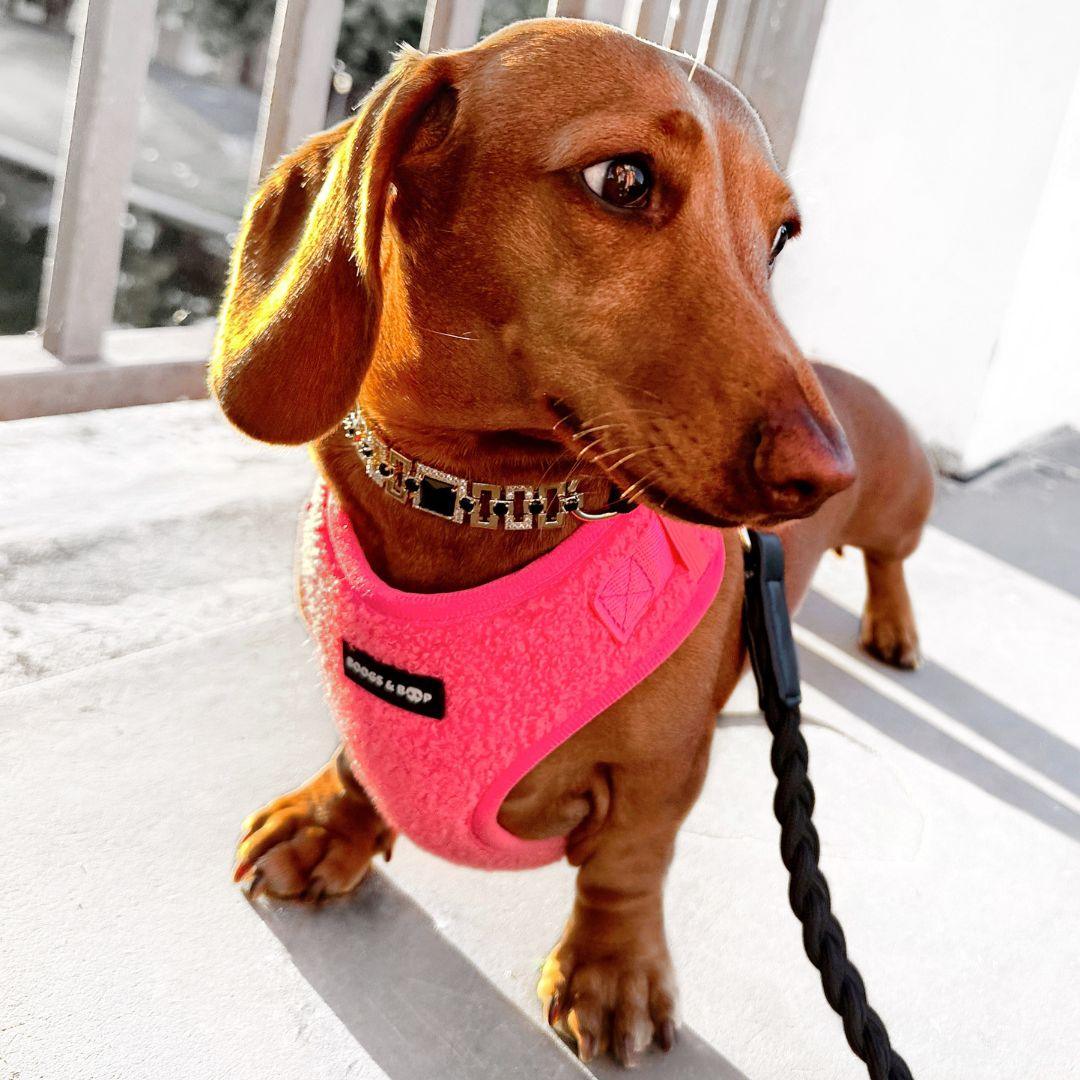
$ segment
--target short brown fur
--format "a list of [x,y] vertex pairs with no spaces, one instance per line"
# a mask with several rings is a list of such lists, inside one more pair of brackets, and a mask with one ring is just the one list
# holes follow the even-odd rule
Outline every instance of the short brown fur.
[[[870,588],[861,637],[866,649],[901,667],[917,663],[917,636],[902,569],[930,509],[933,485],[926,457],[899,416],[869,385],[837,369],[807,363],[777,315],[769,293],[769,247],[779,225],[798,222],[795,205],[755,114],[736,90],[703,67],[608,27],[570,20],[538,20],[513,26],[462,53],[403,56],[354,119],[314,139],[277,166],[251,203],[238,241],[210,383],[230,420],[258,439],[311,445],[320,470],[348,511],[372,566],[397,588],[431,592],[473,586],[524,565],[569,533],[473,531],[405,510],[370,484],[337,422],[357,400],[404,453],[448,471],[510,482],[573,472],[595,499],[612,483],[660,511],[725,530],[730,568],[714,605],[684,645],[650,677],[539,764],[505,799],[498,820],[521,837],[567,836],[569,861],[580,868],[572,913],[539,983],[550,1021],[573,1033],[583,1060],[609,1050],[627,1064],[653,1039],[666,1049],[675,1037],[675,986],[663,930],[662,885],[677,831],[703,783],[715,717],[744,668],[737,523],[774,527],[785,540],[790,600],[801,600],[820,555],[843,544],[864,549]],[[394,840],[339,755],[313,779],[247,820],[236,875],[271,895],[312,899],[349,892]],[[643,214],[620,214],[600,204],[579,179],[582,168],[630,152],[647,155],[657,179],[654,197]]]

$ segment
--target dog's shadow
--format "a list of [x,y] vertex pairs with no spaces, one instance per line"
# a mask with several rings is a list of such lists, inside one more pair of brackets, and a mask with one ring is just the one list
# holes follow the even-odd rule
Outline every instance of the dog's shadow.
[[[591,1074],[604,1079],[625,1074],[607,1059],[584,1066],[557,1039],[513,1004],[455,947],[440,934],[425,911],[381,873],[373,871],[354,897],[325,904],[319,910],[261,899],[252,906],[285,947],[300,972],[390,1080],[570,1080]],[[633,1075],[684,1080],[746,1080],[744,1075],[695,1033],[684,1027],[675,1048],[665,1056],[653,1051],[644,1056]]]

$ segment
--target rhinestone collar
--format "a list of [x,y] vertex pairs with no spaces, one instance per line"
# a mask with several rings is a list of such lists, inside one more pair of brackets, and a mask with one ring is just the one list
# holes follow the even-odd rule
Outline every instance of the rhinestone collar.
[[568,479],[558,483],[539,481],[532,485],[509,485],[481,482],[447,473],[409,458],[388,445],[358,409],[346,415],[340,425],[364,464],[367,477],[393,499],[404,505],[458,524],[487,529],[522,530],[541,528],[562,528],[571,514],[583,520],[596,520],[631,511],[635,507],[622,501],[615,488],[607,504],[598,511],[587,511],[583,505],[583,494],[578,489],[579,479]]

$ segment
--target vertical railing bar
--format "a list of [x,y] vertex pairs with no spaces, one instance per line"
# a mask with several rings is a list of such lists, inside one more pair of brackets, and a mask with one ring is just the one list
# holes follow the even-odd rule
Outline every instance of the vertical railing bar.
[[660,43],[666,48],[672,48],[673,39],[678,21],[682,0],[670,0],[664,26],[662,38]]
[[458,49],[470,47],[478,40],[484,5],[483,0],[428,0],[426,8],[420,48],[423,53],[444,49]]
[[765,26],[770,14],[771,0],[748,0],[746,17],[733,71],[733,80],[740,84],[748,81],[748,77],[756,65],[756,60],[761,49],[761,43],[765,35]]
[[584,19],[589,17],[585,14],[586,0],[549,0],[548,10],[549,16]]
[[[706,20],[710,5],[710,0],[679,0],[679,9],[670,44],[671,48],[688,54],[698,59],[702,58],[702,39],[707,37],[710,27]],[[711,0],[711,8],[715,13],[715,0]]]
[[586,0],[586,18],[604,22],[617,26],[621,26],[624,18],[624,0]]
[[827,0],[801,0],[797,5],[785,0],[750,0],[744,31],[734,62],[733,79],[759,111],[769,130],[775,155],[781,164],[785,164],[793,144]]
[[44,266],[41,305],[42,342],[46,350],[66,362],[99,357],[104,333],[112,322],[123,241],[123,221],[136,146],[138,115],[154,41],[155,5],[144,0],[88,0],[74,46],[63,139],[63,160],[57,171]]
[[599,21],[619,26],[623,25],[624,15],[623,0],[560,0],[556,3],[549,0],[549,14],[565,17]]
[[748,24],[753,0],[725,0],[722,17],[714,21],[709,44],[706,51],[705,62],[717,72],[730,80],[735,80]]
[[624,28],[646,39],[666,47],[670,42],[670,37],[674,22],[671,0],[642,0],[632,24],[624,23]]
[[638,33],[637,28],[640,18],[644,0],[626,0],[623,4],[620,19],[618,25],[623,29],[631,33]]
[[344,0],[277,0],[267,59],[259,121],[252,159],[251,186],[255,186],[282,155],[296,147],[309,135],[325,127],[332,74],[344,8]]
[[706,64],[708,51],[717,14],[720,0],[707,0],[702,26],[698,37],[697,44],[692,54],[697,62],[701,64]]

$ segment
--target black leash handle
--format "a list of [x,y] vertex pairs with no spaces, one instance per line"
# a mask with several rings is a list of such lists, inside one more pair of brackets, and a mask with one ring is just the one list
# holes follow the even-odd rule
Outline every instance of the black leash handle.
[[866,1063],[871,1080],[912,1080],[909,1068],[892,1046],[883,1022],[869,1004],[863,979],[847,955],[844,933],[832,911],[828,885],[819,867],[819,838],[811,819],[815,796],[808,774],[808,749],[800,729],[800,680],[784,586],[784,556],[780,538],[772,534],[743,530],[745,587],[743,625],[759,694],[759,703],[772,736],[771,765],[778,782],[773,807],[781,828],[781,856],[790,876],[789,897],[791,907],[802,925],[805,951],[820,974],[826,999],[842,1019],[847,1040],[855,1054]]

